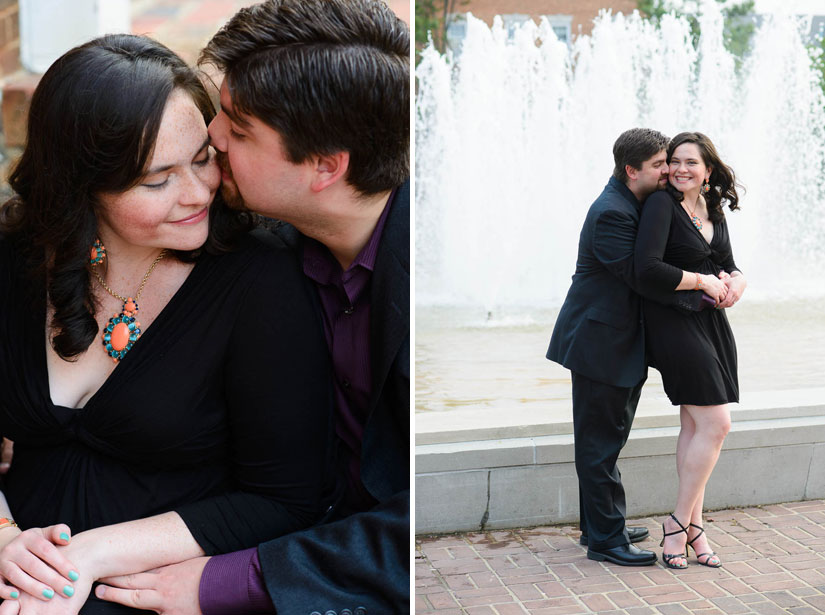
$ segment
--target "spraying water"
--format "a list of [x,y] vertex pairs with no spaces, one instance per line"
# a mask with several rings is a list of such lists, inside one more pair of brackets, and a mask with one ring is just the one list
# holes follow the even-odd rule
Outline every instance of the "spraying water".
[[510,38],[498,17],[491,28],[469,15],[461,53],[441,55],[431,47],[425,50],[417,70],[416,129],[416,301],[421,306],[464,306],[499,314],[536,306],[551,308],[561,305],[574,270],[578,236],[587,209],[612,173],[612,144],[621,132],[635,126],[653,127],[671,136],[688,129],[706,132],[747,190],[739,202],[743,210],[727,214],[736,262],[749,279],[748,298],[753,301],[825,296],[825,100],[796,20],[789,17],[767,18],[753,36],[751,52],[739,72],[723,44],[723,18],[714,0],[702,2],[701,38],[695,47],[686,20],[666,15],[657,27],[635,13],[629,17],[603,12],[596,20],[591,36],[579,36],[571,47],[557,40],[548,22],[526,22]]

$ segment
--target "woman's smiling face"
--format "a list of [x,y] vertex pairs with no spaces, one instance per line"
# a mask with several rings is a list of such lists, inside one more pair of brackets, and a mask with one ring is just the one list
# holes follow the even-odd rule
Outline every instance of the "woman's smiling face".
[[669,163],[669,180],[672,186],[683,193],[700,188],[704,182],[710,175],[710,169],[705,165],[700,149],[697,144],[688,142],[678,146],[671,155]]
[[105,244],[107,235],[114,234],[127,243],[140,246],[193,251],[206,241],[208,230],[208,209],[219,185],[220,175],[212,148],[208,144],[208,136],[203,116],[188,93],[179,89],[172,92],[165,107],[153,152],[146,171],[137,185],[121,193],[107,193],[99,195],[101,207],[99,225]]

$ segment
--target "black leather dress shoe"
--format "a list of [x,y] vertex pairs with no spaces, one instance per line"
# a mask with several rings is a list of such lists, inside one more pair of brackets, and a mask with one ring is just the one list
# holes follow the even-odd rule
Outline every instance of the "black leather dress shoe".
[[640,566],[651,565],[656,562],[657,557],[654,552],[640,549],[632,544],[628,544],[597,551],[589,548],[587,554],[588,559],[599,561],[608,561],[619,565],[628,566]]
[[[634,527],[627,526],[627,530],[631,543],[639,542],[645,539],[649,536],[649,532],[647,528],[638,526]],[[588,538],[587,534],[582,533],[580,540],[580,544],[586,546],[588,545]]]

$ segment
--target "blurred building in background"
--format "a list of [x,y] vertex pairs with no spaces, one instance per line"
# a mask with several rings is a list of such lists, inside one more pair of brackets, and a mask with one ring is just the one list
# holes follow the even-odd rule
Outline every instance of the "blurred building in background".
[[[531,18],[536,22],[543,17],[549,21],[559,40],[569,43],[576,34],[588,34],[592,31],[593,20],[601,10],[608,9],[615,13],[621,12],[627,14],[638,8],[636,0],[618,0],[611,2],[600,0],[467,0],[458,2],[456,7],[463,13],[469,12],[491,25],[494,17],[500,15],[505,26],[512,29]],[[448,30],[447,37],[451,43],[463,37],[464,20],[459,18],[453,21]]]

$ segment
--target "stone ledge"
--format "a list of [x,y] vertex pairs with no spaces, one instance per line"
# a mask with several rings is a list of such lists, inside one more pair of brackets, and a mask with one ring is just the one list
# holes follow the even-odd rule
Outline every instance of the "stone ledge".
[[[544,408],[516,409],[480,420],[478,414],[471,409],[457,409],[444,412],[420,412],[415,415],[416,427],[415,440],[417,445],[536,437],[572,434],[572,408],[570,400],[548,404]],[[731,415],[734,422],[790,417],[825,416],[825,387],[799,389],[766,391],[742,395],[741,403],[731,405]],[[634,429],[679,426],[678,410],[661,396],[647,396],[645,391],[634,421]]]
[[[573,437],[571,433],[561,435],[421,445],[415,447],[416,473],[427,473],[523,465],[573,462]],[[725,442],[725,449],[753,448],[763,446],[776,446],[805,443],[825,442],[825,415],[805,417],[790,417],[767,420],[737,421],[732,424],[732,429]],[[679,431],[678,427],[641,428],[634,426],[631,436],[622,453],[622,458],[664,455],[674,452],[671,446]]]
[[[424,445],[416,447],[416,533],[435,533],[575,522],[578,517],[577,481],[573,459],[573,439],[570,433],[552,436]],[[825,416],[794,416],[734,422],[706,495],[706,508],[736,507],[825,497],[825,473],[820,471],[825,463]],[[675,450],[678,427],[635,427],[619,462],[628,496],[628,515],[636,516],[662,513],[671,508],[676,496]]]

